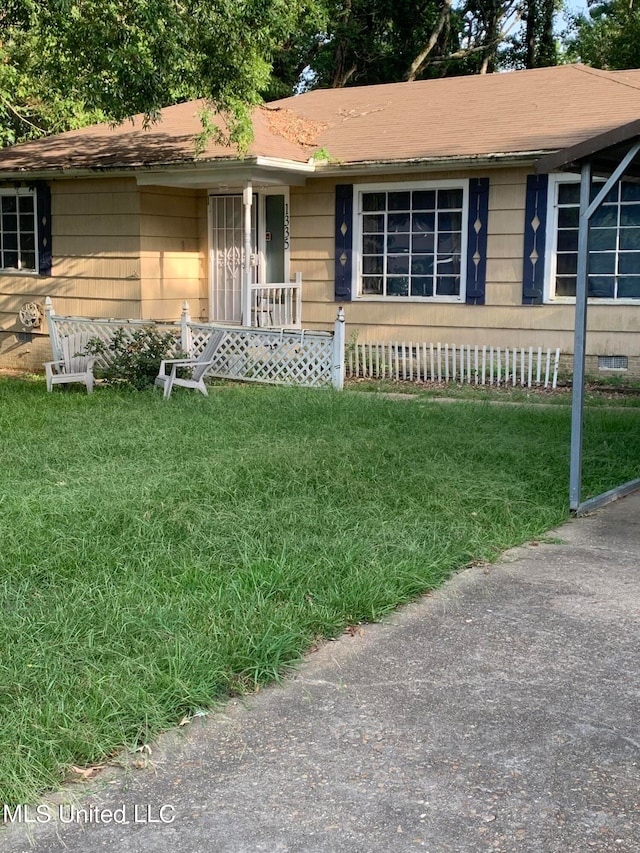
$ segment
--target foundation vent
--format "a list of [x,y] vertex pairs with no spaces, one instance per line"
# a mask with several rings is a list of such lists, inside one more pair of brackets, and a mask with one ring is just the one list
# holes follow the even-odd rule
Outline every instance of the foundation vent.
[[628,370],[628,356],[598,356],[598,370]]

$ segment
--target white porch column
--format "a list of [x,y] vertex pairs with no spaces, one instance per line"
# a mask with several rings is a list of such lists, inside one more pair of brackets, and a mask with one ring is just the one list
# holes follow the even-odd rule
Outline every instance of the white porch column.
[[251,181],[246,183],[243,192],[244,222],[244,258],[243,277],[242,300],[242,326],[251,326],[251,306],[252,262],[252,204],[253,198]]
[[340,306],[334,326],[333,353],[332,378],[332,386],[338,390],[342,390],[344,386],[345,370],[345,318],[344,309]]

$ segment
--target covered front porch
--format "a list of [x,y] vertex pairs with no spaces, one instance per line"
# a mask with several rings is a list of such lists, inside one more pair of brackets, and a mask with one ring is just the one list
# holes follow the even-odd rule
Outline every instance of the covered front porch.
[[302,274],[291,270],[290,255],[290,186],[305,184],[305,176],[279,166],[251,163],[245,166],[218,164],[204,168],[198,165],[184,169],[150,170],[137,174],[136,179],[140,187],[167,187],[207,191],[206,236],[201,234],[201,244],[206,241],[207,310],[203,312],[209,322],[248,327],[275,328],[302,328]]

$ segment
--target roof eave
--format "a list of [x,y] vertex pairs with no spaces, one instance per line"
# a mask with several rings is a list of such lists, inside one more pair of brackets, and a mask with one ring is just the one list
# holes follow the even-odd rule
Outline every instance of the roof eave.
[[186,188],[209,188],[217,185],[240,186],[250,183],[267,186],[304,185],[308,176],[313,175],[313,164],[276,158],[256,156],[242,159],[230,159],[222,161],[211,160],[185,164],[178,168],[174,165],[154,166],[135,172],[138,185],[152,185],[156,184]]
[[112,167],[72,168],[56,167],[46,167],[35,169],[29,169],[21,168],[12,170],[0,168],[0,183],[29,182],[47,180],[55,180],[61,178],[89,178],[103,175],[110,177],[131,177],[136,167],[125,167],[121,165]]
[[0,169],[0,182],[28,181],[104,177],[134,177],[139,185],[152,185],[156,184],[200,188],[231,181],[302,184],[310,177],[335,177],[366,174],[433,172],[444,169],[495,168],[510,166],[529,166],[552,152],[544,150],[537,150],[471,155],[451,155],[397,159],[389,158],[351,162],[309,160],[305,162],[256,155],[245,158],[225,158],[178,161],[148,164],[143,163],[104,165],[88,167],[47,167],[39,169]]
[[177,186],[206,186],[217,183],[218,178],[224,178],[226,182],[235,175],[241,176],[242,180],[251,180],[252,173],[259,180],[279,182],[277,175],[298,176],[302,183],[314,170],[314,164],[277,158],[255,156],[244,158],[225,158],[162,162],[149,164],[145,163],[102,165],[87,167],[46,167],[38,169],[0,169],[0,182],[28,181],[105,177],[134,177],[139,185],[152,185],[159,182],[173,184]]
[[316,162],[315,167],[315,176],[339,176],[378,173],[389,173],[438,171],[447,168],[463,169],[468,168],[495,168],[513,165],[527,166],[532,164],[543,155],[548,154],[548,150],[525,151],[470,155],[451,155],[432,157],[401,159],[385,159],[351,162]]

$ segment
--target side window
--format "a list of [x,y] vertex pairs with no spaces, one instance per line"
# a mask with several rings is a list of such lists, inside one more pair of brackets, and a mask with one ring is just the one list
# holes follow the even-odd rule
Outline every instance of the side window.
[[32,189],[0,189],[0,269],[34,272],[38,272],[38,239],[36,209],[36,192]]
[[[588,297],[595,299],[640,299],[640,186],[623,180],[614,186],[592,218],[589,233],[589,258]],[[576,286],[579,217],[579,182],[559,179],[555,183],[553,229],[553,256],[551,264],[549,288],[550,299],[575,298]],[[602,181],[594,182],[591,195],[593,199]]]

